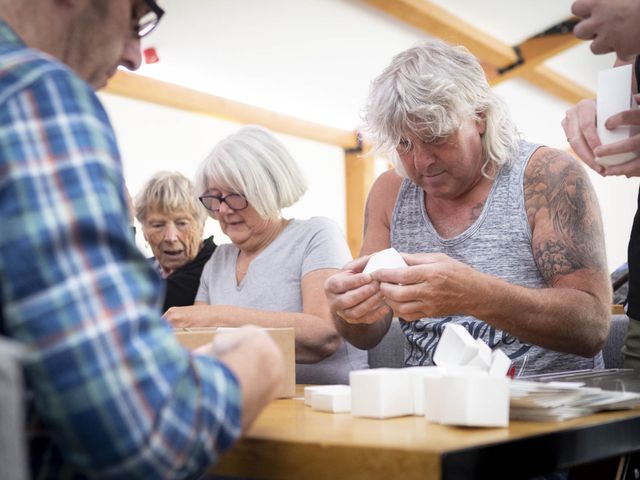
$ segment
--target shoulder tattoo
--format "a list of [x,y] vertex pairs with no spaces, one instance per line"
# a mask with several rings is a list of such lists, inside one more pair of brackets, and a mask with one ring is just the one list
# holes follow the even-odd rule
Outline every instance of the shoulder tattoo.
[[549,222],[549,227],[539,235],[539,241],[534,241],[533,253],[541,272],[548,281],[558,275],[566,275],[582,268],[606,269],[602,224],[596,195],[585,171],[578,163],[561,152],[549,150],[527,168],[524,184],[526,211],[531,226],[540,221]]

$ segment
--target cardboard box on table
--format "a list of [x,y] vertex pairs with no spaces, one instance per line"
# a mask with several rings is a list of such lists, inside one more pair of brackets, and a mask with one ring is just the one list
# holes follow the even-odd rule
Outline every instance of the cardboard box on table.
[[[284,359],[285,367],[285,374],[281,385],[277,393],[278,398],[294,397],[295,393],[295,345],[294,332],[293,328],[265,328],[265,330],[275,342],[281,350]],[[189,350],[193,350],[210,342],[217,333],[223,334],[222,329],[218,333],[216,328],[195,328],[191,329],[175,329],[174,332],[180,344]]]

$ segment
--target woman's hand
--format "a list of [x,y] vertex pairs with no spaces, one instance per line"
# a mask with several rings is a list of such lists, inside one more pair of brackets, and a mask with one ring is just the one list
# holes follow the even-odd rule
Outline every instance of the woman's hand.
[[188,328],[211,327],[217,326],[215,322],[215,307],[208,305],[192,305],[194,306],[172,307],[167,310],[163,316],[174,328]]

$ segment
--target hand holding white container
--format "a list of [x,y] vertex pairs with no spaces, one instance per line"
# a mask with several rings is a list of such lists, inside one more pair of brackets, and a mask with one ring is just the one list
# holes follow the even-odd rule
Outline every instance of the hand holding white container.
[[[640,126],[634,125],[621,126],[609,131],[605,126],[606,120],[613,115],[625,111],[638,108],[632,92],[632,65],[624,65],[600,71],[598,75],[598,86],[596,103],[597,107],[597,130],[600,141],[604,145],[628,139],[640,132]],[[637,156],[634,151],[595,158],[600,165],[615,165],[627,162]]]
[[387,248],[389,249],[382,250],[372,255],[369,260],[362,273],[372,273],[377,270],[384,268],[400,268],[408,266],[400,254],[393,248]]

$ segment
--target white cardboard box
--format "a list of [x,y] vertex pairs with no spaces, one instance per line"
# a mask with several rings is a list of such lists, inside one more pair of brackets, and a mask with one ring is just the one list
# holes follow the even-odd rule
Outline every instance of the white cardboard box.
[[[331,385],[312,390],[311,396],[311,407],[313,410],[336,413],[346,413],[351,411],[351,387],[346,385]],[[305,393],[305,400],[306,398],[306,391]]]
[[408,367],[405,369],[409,375],[409,377],[413,399],[413,414],[419,416],[425,415],[425,404],[426,400],[425,389],[425,378],[440,377],[445,373],[445,368],[436,366],[418,366],[416,367]]
[[351,398],[352,415],[357,417],[386,418],[413,415],[413,397],[410,384],[409,375],[405,369],[395,369],[381,368],[379,369],[359,370],[350,372]]
[[478,343],[462,325],[456,324],[447,324],[444,329],[435,351],[433,359],[435,364],[439,366],[450,366],[465,365],[478,355],[480,347]]
[[310,385],[304,387],[304,397],[305,405],[311,407],[313,394],[317,392],[325,392],[333,390],[339,390],[344,387],[350,388],[345,385]]
[[508,427],[509,415],[509,386],[510,378],[491,376],[485,373],[472,373],[470,374],[447,374],[435,380],[440,385],[432,390],[434,395],[438,395],[439,423],[449,425],[481,427]]
[[502,377],[506,376],[512,363],[510,358],[502,351],[498,349],[492,352],[491,365],[488,373],[492,376]]
[[441,378],[444,374],[444,369],[439,372],[441,373],[423,377],[423,395],[424,415],[426,420],[431,422],[438,423],[440,422],[442,407],[442,403],[444,396],[441,392]]
[[486,370],[491,366],[492,356],[492,352],[489,346],[482,340],[478,338],[479,339],[475,339],[478,346],[477,354],[465,365],[472,366],[477,366]]
[[442,409],[441,404],[444,401],[441,392],[440,378],[446,375],[460,375],[481,374],[486,373],[486,370],[477,366],[452,366],[448,367],[437,367],[437,370],[433,370],[423,376],[423,396],[424,414],[427,421],[439,423]]

